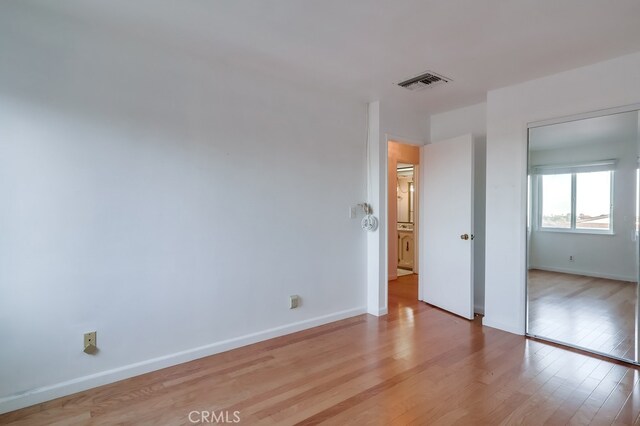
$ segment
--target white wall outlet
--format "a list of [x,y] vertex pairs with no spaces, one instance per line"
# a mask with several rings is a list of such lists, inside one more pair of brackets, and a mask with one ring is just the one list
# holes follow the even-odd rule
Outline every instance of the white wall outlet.
[[84,334],[84,352],[88,354],[94,354],[97,350],[97,332],[95,331],[91,331],[93,332],[88,332]]
[[348,216],[351,220],[352,219],[356,218],[356,206],[350,206],[348,212]]
[[289,301],[289,309],[294,309],[299,307],[301,301],[300,296],[296,295],[291,295]]

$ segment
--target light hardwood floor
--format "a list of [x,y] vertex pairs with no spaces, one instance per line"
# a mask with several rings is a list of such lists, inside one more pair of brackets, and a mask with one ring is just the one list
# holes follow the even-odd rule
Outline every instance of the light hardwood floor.
[[530,270],[528,284],[529,304],[529,332],[534,334],[624,358],[633,359],[635,350],[636,283],[537,270]]
[[193,410],[227,410],[240,412],[241,424],[320,424],[346,425],[431,424],[489,425],[506,424],[634,424],[640,413],[640,387],[638,371],[627,366],[569,351],[467,321],[417,301],[417,275],[410,275],[390,282],[389,315],[380,318],[364,315],[169,368],[0,416],[0,423],[32,425],[45,424],[125,424],[146,425],[189,424],[188,413]]

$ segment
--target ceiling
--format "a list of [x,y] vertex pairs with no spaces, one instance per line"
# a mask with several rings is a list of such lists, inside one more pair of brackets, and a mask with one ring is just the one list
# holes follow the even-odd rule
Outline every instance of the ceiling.
[[[451,0],[447,1],[413,0],[269,0],[210,1],[206,0],[121,0],[99,1],[73,0],[3,2],[2,7],[36,7],[129,34],[179,45],[213,59],[225,57],[289,79],[310,82],[358,96],[364,100],[389,99],[412,102],[432,114],[484,101],[488,90],[506,86],[630,53],[640,50],[640,0],[573,0],[551,1],[529,0]],[[429,69],[453,79],[453,83],[417,92],[409,92],[393,84]]]
[[530,130],[529,145],[531,151],[536,151],[588,145],[590,144],[606,142],[633,141],[637,140],[637,134],[639,122],[639,111],[631,111],[625,113],[621,113],[567,122],[534,128]]

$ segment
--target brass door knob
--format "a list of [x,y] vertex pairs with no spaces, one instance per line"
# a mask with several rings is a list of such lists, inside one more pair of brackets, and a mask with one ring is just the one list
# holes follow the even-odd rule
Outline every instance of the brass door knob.
[[459,237],[463,240],[469,240],[470,236],[469,238],[469,234],[465,234],[467,233],[463,234]]

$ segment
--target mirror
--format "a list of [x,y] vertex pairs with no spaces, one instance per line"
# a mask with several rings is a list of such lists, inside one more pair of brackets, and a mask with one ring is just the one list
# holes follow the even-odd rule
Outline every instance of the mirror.
[[415,191],[414,182],[409,182],[409,198],[408,203],[409,217],[409,221],[410,223],[414,223],[414,193]]
[[538,126],[529,126],[529,159],[527,225],[527,334],[620,359],[637,362],[638,246],[638,135],[639,119],[638,110]]
[[410,164],[398,163],[397,172],[397,195],[398,199],[397,204],[397,221],[400,223],[414,223],[414,193],[415,189],[414,184],[414,166]]

